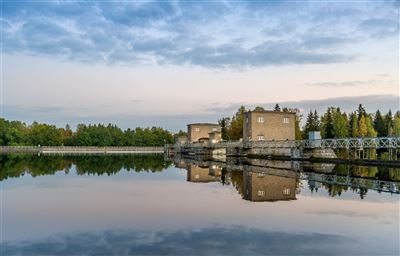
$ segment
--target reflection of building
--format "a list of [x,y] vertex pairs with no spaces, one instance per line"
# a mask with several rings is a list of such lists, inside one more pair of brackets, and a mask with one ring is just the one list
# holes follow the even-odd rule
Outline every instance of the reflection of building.
[[268,201],[291,200],[296,200],[296,179],[292,178],[271,175],[261,172],[243,171],[243,191],[244,199],[252,201]]
[[288,112],[272,111],[249,111],[244,113],[243,128],[243,139],[246,140],[256,141],[273,140],[295,140],[295,113]]
[[215,132],[219,132],[221,131],[221,127],[217,124],[203,123],[197,123],[193,124],[189,124],[187,125],[188,129],[188,141],[192,143],[194,142],[198,142],[209,141],[209,133]]
[[219,168],[213,168],[208,166],[201,166],[192,164],[188,164],[187,181],[194,182],[211,182],[220,181],[221,171]]

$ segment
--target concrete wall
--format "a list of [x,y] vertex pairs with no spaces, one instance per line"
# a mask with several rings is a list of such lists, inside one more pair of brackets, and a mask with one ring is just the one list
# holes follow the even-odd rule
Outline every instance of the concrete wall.
[[[263,135],[265,140],[295,140],[295,113],[291,113],[274,111],[249,111],[244,114],[243,127],[243,139],[248,140],[257,141],[259,135]],[[258,117],[264,118],[264,122],[258,122]],[[289,123],[284,123],[283,119],[288,117]]]
[[96,154],[113,153],[164,153],[164,147],[81,147],[59,146],[54,146],[32,147],[18,146],[14,147],[2,146],[0,149],[0,153],[40,153],[69,154],[81,154],[85,153],[89,154],[92,153]]

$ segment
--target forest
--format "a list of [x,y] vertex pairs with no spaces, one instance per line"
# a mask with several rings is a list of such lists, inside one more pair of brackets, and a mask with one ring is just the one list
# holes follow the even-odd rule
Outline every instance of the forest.
[[[134,129],[129,129],[124,130],[115,125],[111,124],[106,125],[100,124],[89,125],[81,124],[78,125],[74,132],[68,124],[64,128],[60,128],[53,125],[35,122],[30,125],[20,121],[9,121],[4,119],[0,119],[0,145],[7,146],[101,146],[162,146],[166,143],[174,143],[176,136],[186,135],[182,130],[175,134],[165,129],[158,127],[144,128],[138,127]],[[319,115],[316,110],[310,110],[303,123],[302,120],[303,117],[298,109],[292,108],[281,108],[277,103],[273,111],[296,112],[295,133],[296,139],[307,139],[309,131],[320,131],[323,138],[366,137],[375,137],[400,136],[400,110],[393,114],[391,110],[383,114],[379,109],[373,113],[367,113],[364,107],[360,104],[358,108],[352,112],[348,113],[343,111],[338,107],[329,107],[325,112]],[[229,140],[234,141],[242,138],[243,130],[243,114],[248,110],[242,105],[233,117],[223,117],[218,121],[221,126],[222,136],[223,140]],[[264,107],[256,107],[255,110],[264,110]]]

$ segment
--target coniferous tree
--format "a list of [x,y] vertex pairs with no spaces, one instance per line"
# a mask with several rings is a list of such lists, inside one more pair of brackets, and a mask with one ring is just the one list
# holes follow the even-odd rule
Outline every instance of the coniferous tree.
[[332,113],[333,107],[330,108],[329,107],[326,113],[325,113],[321,119],[321,134],[323,138],[334,138],[334,131]]
[[280,112],[281,110],[279,104],[276,104],[274,108],[274,111],[276,111]]
[[377,110],[375,114],[374,121],[374,128],[378,134],[376,135],[380,137],[387,136],[387,130],[385,126],[385,122],[380,111],[381,110]]
[[388,136],[391,136],[393,133],[393,118],[391,110],[389,110],[389,111],[385,116],[384,121],[385,125],[385,129],[387,133]]

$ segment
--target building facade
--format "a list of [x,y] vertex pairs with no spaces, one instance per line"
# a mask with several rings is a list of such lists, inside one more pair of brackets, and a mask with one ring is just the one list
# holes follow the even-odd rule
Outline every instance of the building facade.
[[192,124],[188,124],[187,127],[188,140],[190,143],[199,142],[209,141],[209,133],[216,132],[221,132],[221,128],[220,125],[216,124],[206,123],[196,123]]
[[269,111],[249,111],[244,113],[243,126],[243,139],[246,141],[254,141],[277,140],[295,140],[295,128],[296,114],[291,112]]

